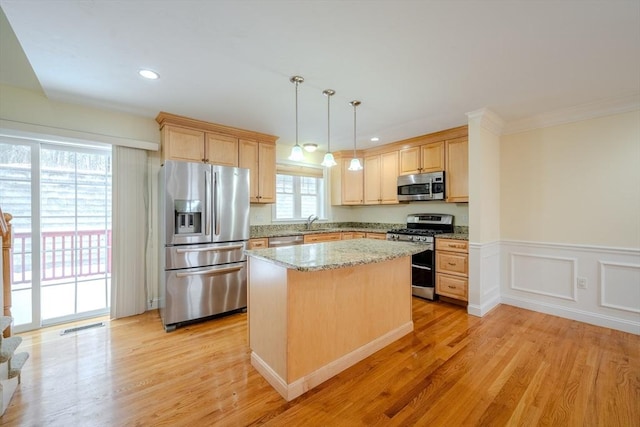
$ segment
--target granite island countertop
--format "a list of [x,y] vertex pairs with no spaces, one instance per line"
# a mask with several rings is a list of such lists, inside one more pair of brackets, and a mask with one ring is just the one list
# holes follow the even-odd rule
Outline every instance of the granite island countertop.
[[424,251],[423,247],[414,243],[367,239],[356,239],[331,242],[297,245],[285,247],[248,250],[244,252],[249,256],[259,258],[287,268],[302,271],[319,271],[380,262],[415,254]]

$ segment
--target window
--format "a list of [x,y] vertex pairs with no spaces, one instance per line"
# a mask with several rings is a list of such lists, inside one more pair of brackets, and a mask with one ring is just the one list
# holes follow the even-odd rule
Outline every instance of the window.
[[311,215],[316,215],[321,218],[324,217],[324,186],[323,171],[320,169],[298,166],[282,165],[278,165],[276,179],[276,200],[274,216],[274,220],[299,220],[308,218]]

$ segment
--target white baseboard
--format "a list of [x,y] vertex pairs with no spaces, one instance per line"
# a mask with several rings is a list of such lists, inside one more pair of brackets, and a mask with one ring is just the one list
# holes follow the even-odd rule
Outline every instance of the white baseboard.
[[499,295],[497,295],[489,301],[483,301],[482,305],[478,305],[470,304],[467,307],[467,313],[478,317],[482,317],[501,303],[501,299]]
[[510,296],[502,296],[501,301],[504,304],[510,305],[530,310],[578,321],[640,335],[640,322],[622,319],[617,318],[597,313],[581,310],[529,299]]

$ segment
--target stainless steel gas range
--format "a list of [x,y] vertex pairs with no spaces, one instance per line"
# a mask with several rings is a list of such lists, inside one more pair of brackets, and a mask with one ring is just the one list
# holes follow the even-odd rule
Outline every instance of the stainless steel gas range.
[[454,229],[453,221],[454,219],[453,215],[447,214],[443,214],[421,213],[422,214],[410,214],[407,218],[407,227],[403,229],[396,229],[388,231],[386,237],[387,240],[396,241],[415,242],[417,244],[424,245],[424,251],[412,256],[412,294],[419,297],[434,300],[438,297],[435,292],[435,264],[434,235],[445,233],[452,233]]

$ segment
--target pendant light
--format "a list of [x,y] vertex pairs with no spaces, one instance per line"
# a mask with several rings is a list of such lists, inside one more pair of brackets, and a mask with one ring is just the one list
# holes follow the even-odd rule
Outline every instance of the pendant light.
[[302,149],[298,142],[298,85],[303,82],[304,82],[304,78],[300,76],[294,76],[290,78],[291,82],[295,84],[295,102],[296,124],[296,144],[292,149],[288,160],[297,161],[303,161],[304,157]]
[[359,101],[355,100],[350,102],[350,103],[354,108],[354,144],[353,157],[347,170],[354,171],[358,171],[363,169],[359,159],[356,156],[356,107],[362,103]]
[[324,157],[324,158],[321,164],[322,166],[329,167],[335,166],[337,164],[331,151],[330,144],[330,99],[335,93],[335,91],[331,89],[327,89],[322,92],[327,98],[327,127],[328,131],[327,136],[328,150]]

